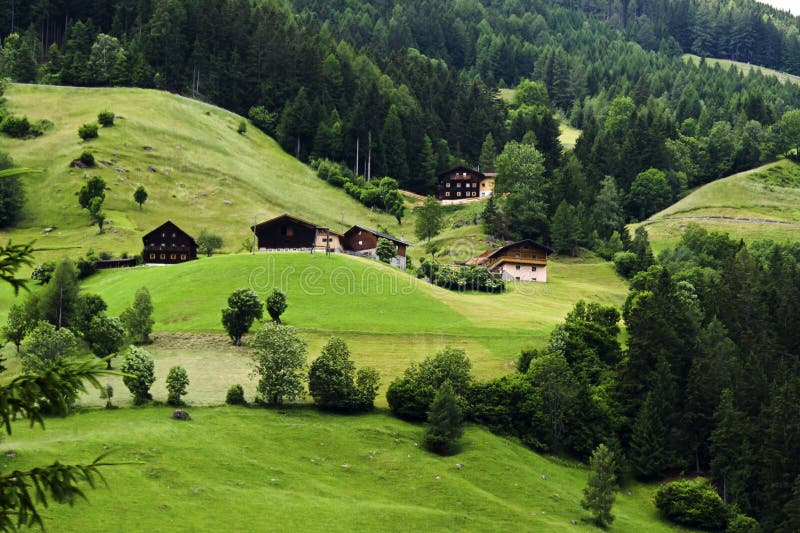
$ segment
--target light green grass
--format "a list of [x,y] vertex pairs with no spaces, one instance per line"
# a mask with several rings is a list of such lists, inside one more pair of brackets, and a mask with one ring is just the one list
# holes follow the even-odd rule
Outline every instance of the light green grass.
[[[43,169],[44,173],[23,178],[28,197],[19,229],[0,235],[0,240],[11,236],[16,242],[36,238],[38,247],[47,249],[40,257],[79,256],[89,247],[97,251],[140,253],[142,235],[169,218],[195,237],[203,227],[223,235],[226,251],[239,251],[254,219],[259,221],[287,212],[338,229],[354,224],[385,228],[399,236],[411,237],[412,225],[399,227],[393,217],[370,211],[340,190],[317,179],[313,171],[282,151],[273,140],[251,126],[245,136],[235,132],[241,117],[216,107],[163,92],[137,89],[101,89],[11,85],[6,93],[8,111],[35,119],[48,119],[54,123],[53,129],[37,139],[20,140],[0,136],[0,150],[9,152],[18,165]],[[75,195],[88,174],[102,176],[110,186],[104,208],[110,223],[106,234],[98,236],[96,227],[91,227],[88,214],[78,206]],[[99,139],[82,143],[76,132],[81,124],[96,121],[97,113],[105,108],[118,114],[115,127],[99,129]],[[68,164],[85,150],[93,151],[95,158],[112,164],[84,170],[70,169]],[[131,197],[134,190],[141,182],[151,195],[141,212]],[[50,226],[57,229],[45,237],[42,231]]]
[[[758,71],[767,76],[773,76],[777,78],[783,83],[790,82],[794,84],[800,84],[800,77],[760,66],[731,60],[710,58],[705,58],[706,63],[710,66],[719,65],[724,69],[727,70],[733,67],[747,75],[752,71]],[[699,56],[692,54],[684,54],[682,57],[685,62],[691,62],[695,64],[699,64],[700,60]]]
[[563,147],[570,150],[574,148],[576,143],[582,132],[583,131],[571,126],[565,122],[562,122],[560,128],[560,134],[559,139]]
[[[673,245],[679,240],[682,230],[688,223],[695,222],[711,230],[729,232],[733,238],[748,240],[769,239],[777,241],[794,241],[800,239],[800,224],[800,212],[800,166],[787,159],[715,181],[701,187],[668,208],[654,215],[644,223],[647,228],[655,249]],[[729,219],[706,219],[702,217],[725,217]],[[790,224],[777,224],[773,222],[784,222]]]
[[[3,448],[16,450],[16,457],[1,457],[5,471],[51,462],[83,462],[111,450],[110,460],[129,463],[103,469],[109,487],[88,492],[89,503],[78,501],[74,507],[52,506],[44,512],[47,529],[60,532],[161,531],[559,531],[594,529],[580,503],[587,473],[583,467],[568,466],[533,453],[514,442],[499,438],[478,427],[467,427],[461,454],[446,459],[431,455],[417,446],[422,429],[381,413],[353,417],[322,415],[310,409],[269,410],[225,407],[189,409],[194,420],[180,423],[169,419],[170,409],[152,407],[110,411],[98,410],[48,421],[46,432],[18,422]],[[672,531],[671,527],[659,519],[652,500],[655,487],[635,484],[621,490],[613,511],[617,518],[610,531]]]

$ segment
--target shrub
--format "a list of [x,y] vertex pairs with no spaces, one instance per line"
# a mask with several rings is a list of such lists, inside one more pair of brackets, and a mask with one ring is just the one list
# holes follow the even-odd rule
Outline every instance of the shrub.
[[78,134],[81,139],[85,141],[98,137],[98,126],[95,124],[83,124],[78,130]]
[[50,281],[55,270],[56,266],[55,262],[51,261],[46,262],[36,266],[33,270],[31,274],[31,279],[37,281],[39,285],[46,285]]
[[235,384],[230,387],[227,392],[225,403],[231,405],[245,405],[246,403],[243,387],[239,384]]
[[248,113],[248,117],[255,126],[269,135],[274,136],[277,120],[277,113],[271,113],[263,106],[252,106]]
[[98,116],[98,122],[104,127],[110,127],[114,125],[115,115],[114,113],[106,110],[99,113]]
[[114,395],[114,390],[112,385],[108,384],[101,387],[100,393],[100,398],[106,400],[105,409],[113,409],[114,407],[112,403],[112,399]]
[[350,357],[350,351],[342,339],[333,336],[324,347],[321,354],[312,364],[309,371],[309,392],[319,408],[329,410],[347,412],[367,411],[373,408],[376,394],[380,379],[377,371],[371,368],[360,369],[356,377],[355,366]]
[[246,134],[247,129],[247,125],[245,121],[241,120],[238,125],[237,130],[238,133],[242,135]]
[[121,367],[121,371],[129,376],[123,377],[123,382],[133,395],[135,404],[139,405],[143,404],[152,399],[149,389],[151,385],[155,382],[154,363],[152,356],[145,350],[139,347],[131,346],[123,361]]
[[263,318],[263,305],[254,291],[246,288],[235,290],[228,298],[228,307],[222,310],[222,323],[235,346],[240,346],[242,336],[247,333],[255,320]]
[[738,513],[729,520],[726,533],[761,533],[762,529],[758,522],[753,518],[743,514]]
[[267,299],[266,304],[268,313],[274,322],[278,324],[281,323],[280,317],[285,311],[287,307],[286,294],[275,288]]
[[613,255],[613,260],[616,271],[624,278],[629,279],[637,272],[638,264],[638,258],[636,254],[632,252],[619,252]]
[[28,117],[19,117],[12,115],[8,115],[0,124],[0,131],[11,137],[18,138],[24,138],[30,135],[31,125],[27,118]]
[[221,236],[210,232],[207,229],[203,228],[196,240],[198,248],[198,252],[204,253],[209,257],[213,256],[214,251],[220,249],[223,245],[223,240]]
[[21,347],[20,361],[25,372],[34,372],[47,370],[56,361],[74,354],[78,346],[77,339],[69,329],[63,327],[59,329],[47,322],[40,321],[32,329],[22,342]]
[[717,493],[706,479],[682,480],[669,483],[659,488],[655,497],[656,507],[671,521],[680,525],[716,530],[725,528],[727,520],[727,509]]
[[181,398],[183,396],[187,393],[187,388],[190,382],[186,369],[181,366],[172,366],[169,371],[166,380],[166,386],[168,393],[168,398],[167,402],[169,405],[178,406],[185,405]]
[[95,159],[92,153],[88,151],[84,151],[79,158],[80,162],[87,167],[93,167],[95,164]]

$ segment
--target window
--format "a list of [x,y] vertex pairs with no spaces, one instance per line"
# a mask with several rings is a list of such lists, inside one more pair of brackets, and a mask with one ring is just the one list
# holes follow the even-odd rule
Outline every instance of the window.
[[450,192],[448,190],[445,194],[446,197],[449,197],[450,196]]
[[170,254],[170,260],[176,260],[177,257],[176,254]]
[[176,235],[175,233],[172,233],[172,237],[173,239],[177,236]]
[[486,187],[486,183],[481,183],[481,187],[484,188]]
[[165,260],[166,258],[166,254],[162,253],[161,253],[159,258],[161,259],[159,260]]
[[361,240],[359,240],[358,243],[359,246],[363,245],[363,241]]
[[166,233],[162,233],[162,238],[166,238]]
[[517,271],[521,270],[521,265],[516,265],[515,268]]
[[183,261],[187,260],[187,255],[185,254],[181,254],[180,259]]
[[515,277],[516,282],[517,281],[520,281],[521,278],[519,277]]
[[537,267],[536,266],[532,266],[532,271],[535,272],[537,271]]
[[153,259],[152,260],[156,259],[156,254],[154,253],[150,253],[149,255],[149,259]]
[[456,188],[461,188],[462,184],[461,182],[457,182],[456,184]]
[[[451,182],[448,181],[446,184],[446,188],[450,188],[451,186]],[[360,232],[359,233],[360,235]]]
[[472,196],[474,197],[478,195],[477,194],[476,192],[472,192]]
[[457,197],[461,197],[462,194],[461,191],[458,191],[456,195]]

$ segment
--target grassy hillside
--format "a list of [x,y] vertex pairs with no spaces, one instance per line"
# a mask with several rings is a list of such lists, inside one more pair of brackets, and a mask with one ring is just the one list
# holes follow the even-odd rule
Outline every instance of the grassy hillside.
[[[39,138],[22,141],[0,136],[0,150],[10,153],[17,164],[43,169],[45,173],[24,178],[28,199],[19,229],[0,236],[23,240],[37,238],[37,244],[48,251],[44,256],[81,255],[84,250],[139,253],[141,246],[141,235],[169,218],[194,236],[204,227],[224,236],[226,251],[238,251],[254,219],[263,220],[287,211],[337,229],[354,223],[385,228],[400,236],[411,237],[411,226],[398,227],[393,217],[373,213],[339,190],[317,179],[312,171],[287,154],[270,138],[251,125],[244,136],[236,132],[241,117],[216,107],[160,91],[133,89],[106,89],[11,85],[6,94],[8,111],[35,119],[49,119],[55,127]],[[105,235],[97,235],[96,227],[91,227],[88,214],[78,206],[75,195],[87,176],[101,175],[109,185],[104,209],[111,223]],[[98,140],[82,142],[76,133],[81,124],[96,121],[98,112],[107,109],[118,114],[115,127],[100,129]],[[70,169],[69,164],[85,150],[92,151],[99,162],[97,169]],[[143,184],[151,195],[141,212],[131,197],[138,184]],[[42,231],[50,226],[57,229],[45,237]]]
[[[81,462],[111,450],[110,460],[128,463],[103,470],[109,486],[88,493],[89,503],[78,501],[74,508],[52,505],[44,514],[48,529],[61,532],[142,531],[353,531],[453,531],[545,531],[590,530],[589,515],[579,506],[588,471],[549,460],[477,427],[467,427],[460,455],[444,458],[433,456],[417,447],[422,429],[382,414],[343,416],[322,415],[307,409],[272,410],[237,408],[189,408],[194,420],[185,423],[169,420],[170,408],[98,410],[48,422],[47,430],[29,429],[25,423],[15,423],[13,436],[4,441],[4,448],[16,450],[17,456],[0,458],[6,471],[54,461]],[[616,519],[610,531],[669,531],[673,529],[658,519],[652,500],[654,487],[635,484],[620,491],[614,510]]]
[[[735,68],[741,71],[746,75],[753,71],[757,71],[766,76],[774,76],[784,83],[788,82],[796,84],[800,84],[800,77],[760,66],[731,60],[710,58],[705,58],[706,63],[710,66],[718,65],[726,70],[731,68]],[[701,57],[691,54],[683,54],[684,61],[699,64]]]
[[734,237],[748,240],[771,239],[778,241],[800,240],[800,166],[787,159],[712,182],[699,188],[678,202],[644,222],[656,249],[673,244],[680,238],[681,228],[690,222],[696,222],[711,230],[726,231]]

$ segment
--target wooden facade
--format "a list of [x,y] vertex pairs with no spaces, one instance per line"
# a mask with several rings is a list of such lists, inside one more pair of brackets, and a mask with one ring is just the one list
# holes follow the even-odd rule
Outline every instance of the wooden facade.
[[343,236],[339,233],[324,227],[318,226],[310,222],[290,215],[285,214],[250,227],[255,233],[258,250],[277,250],[342,251],[342,242]]
[[467,264],[484,266],[491,272],[501,275],[505,280],[516,281],[547,282],[547,255],[553,253],[552,249],[528,239],[496,248],[488,251],[475,258],[469,260]]
[[171,221],[167,222],[143,236],[143,258],[145,263],[166,264],[179,263],[197,259],[197,245],[194,239]]
[[480,183],[485,177],[482,173],[475,171],[463,166],[453,168],[438,175],[437,198],[441,200],[461,200],[469,198],[479,198]]
[[395,246],[396,256],[390,263],[404,271],[406,267],[406,251],[409,243],[390,235],[360,226],[355,225],[344,234],[343,246],[346,251],[374,259],[378,259],[377,252],[377,243],[379,238],[384,238],[392,242]]

